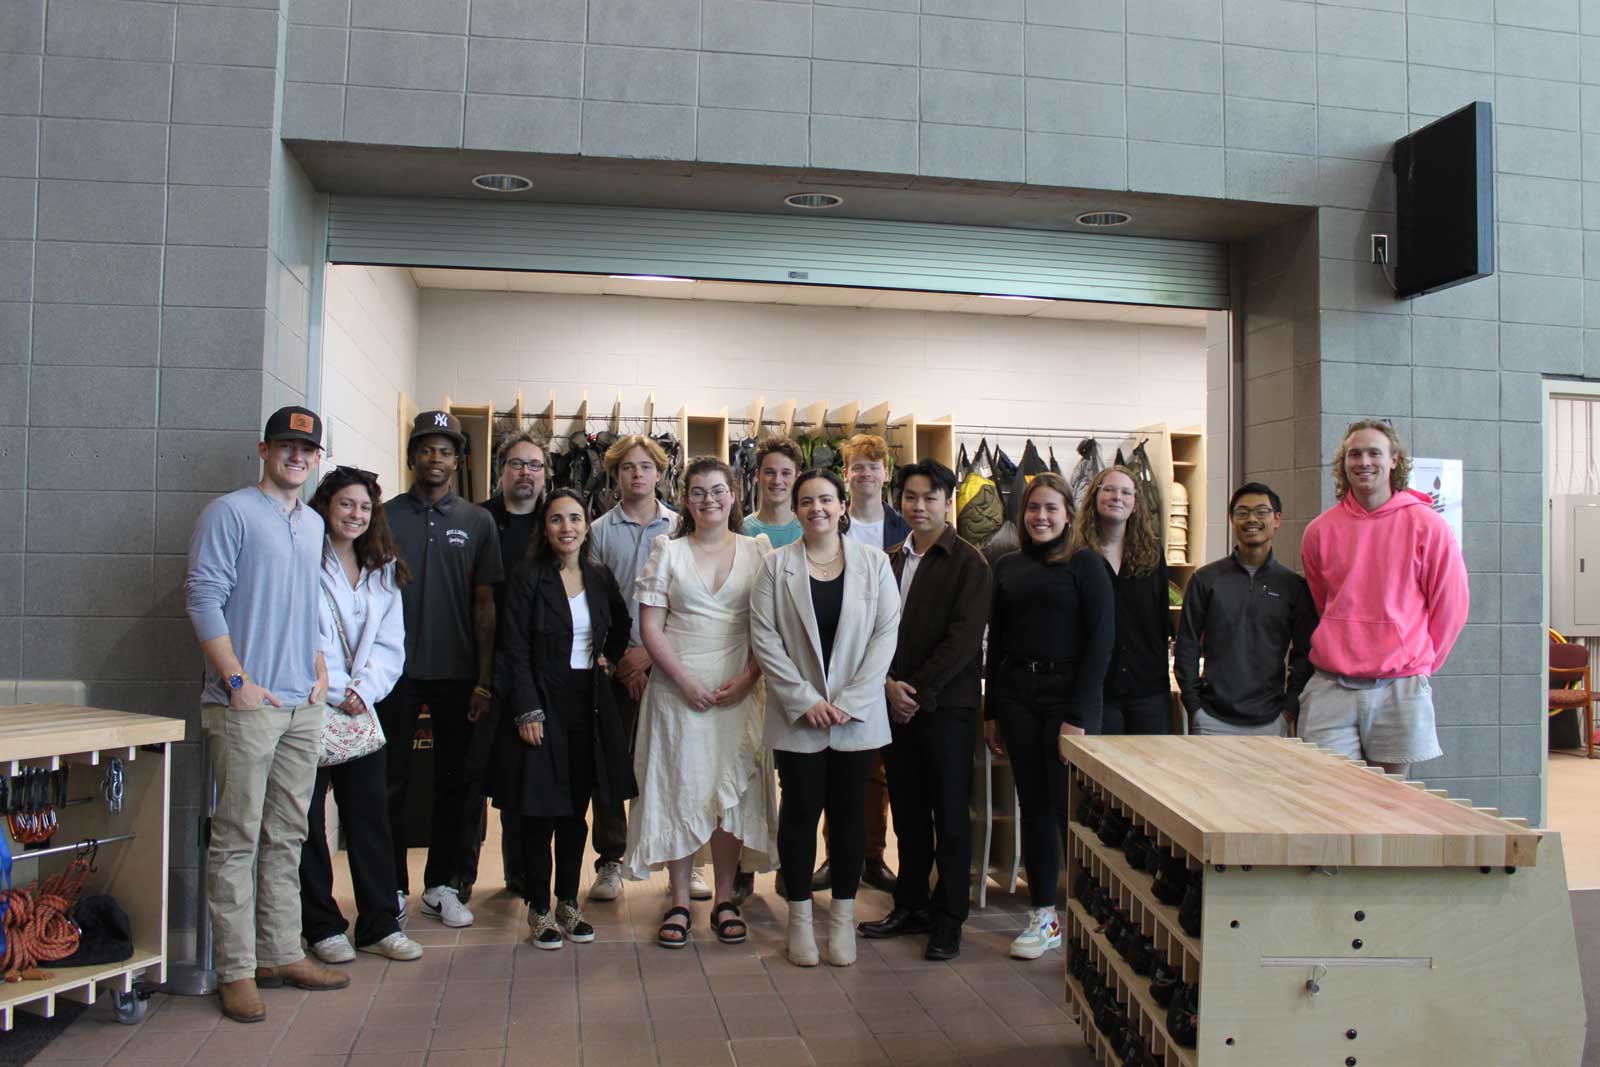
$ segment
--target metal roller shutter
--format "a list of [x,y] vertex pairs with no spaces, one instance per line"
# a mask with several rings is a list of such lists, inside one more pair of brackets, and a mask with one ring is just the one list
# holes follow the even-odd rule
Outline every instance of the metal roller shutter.
[[849,219],[467,200],[333,196],[330,203],[328,259],[340,263],[678,276],[711,279],[1010,295],[1225,310],[1228,296],[1227,247],[1222,244],[1125,236]]

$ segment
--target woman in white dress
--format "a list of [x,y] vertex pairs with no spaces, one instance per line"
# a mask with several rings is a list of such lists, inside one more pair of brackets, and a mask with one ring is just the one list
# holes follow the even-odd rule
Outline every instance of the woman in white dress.
[[751,585],[770,547],[765,537],[742,537],[737,483],[725,462],[705,455],[689,462],[683,477],[683,517],[675,535],[657,537],[649,561],[637,579],[634,595],[641,613],[641,636],[654,664],[641,702],[633,761],[640,794],[631,804],[625,870],[632,879],[644,879],[652,868],[667,867],[672,899],[657,938],[664,947],[681,948],[689,942],[691,869],[694,854],[709,841],[715,870],[715,900],[710,923],[722,943],[743,943],[748,933],[733,895],[738,869],[769,870],[772,865],[776,819],[770,752],[762,742],[766,694],[750,648],[748,605]]

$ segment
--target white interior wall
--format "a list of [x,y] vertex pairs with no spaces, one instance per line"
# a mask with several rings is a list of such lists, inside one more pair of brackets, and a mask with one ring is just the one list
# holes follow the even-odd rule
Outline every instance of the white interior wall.
[[[1181,427],[1206,423],[1206,330],[1194,328],[934,312],[597,296],[424,289],[421,294],[421,332],[416,399],[420,406],[451,399],[509,407],[519,387],[527,410],[541,410],[554,389],[560,414],[574,410],[586,390],[593,408],[606,413],[620,392],[625,415],[640,413],[647,394],[654,393],[657,413],[714,413],[724,407],[739,416],[758,395],[778,401],[889,403],[894,415],[953,416],[959,425],[1037,428],[1041,446],[1050,429],[1126,430],[1159,420]],[[1057,459],[1070,470],[1078,437],[1056,441]],[[1020,456],[1021,437],[993,433],[1014,457]]]
[[408,269],[376,266],[329,265],[326,276],[323,358],[323,404],[332,462],[377,472],[387,497],[408,487],[397,427],[398,396],[402,392],[415,396],[418,369],[420,296]]

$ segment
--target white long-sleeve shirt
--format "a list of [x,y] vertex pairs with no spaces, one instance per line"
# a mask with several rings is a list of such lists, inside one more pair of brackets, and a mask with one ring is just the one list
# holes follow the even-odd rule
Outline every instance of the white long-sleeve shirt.
[[352,653],[349,668],[327,595],[319,594],[321,647],[326,661],[329,685],[327,701],[329,708],[344,704],[347,688],[353,686],[370,708],[387,696],[401,675],[405,660],[405,635],[402,602],[392,562],[376,573],[363,569],[353,589],[338,559],[326,552],[320,577],[323,590],[333,595]]

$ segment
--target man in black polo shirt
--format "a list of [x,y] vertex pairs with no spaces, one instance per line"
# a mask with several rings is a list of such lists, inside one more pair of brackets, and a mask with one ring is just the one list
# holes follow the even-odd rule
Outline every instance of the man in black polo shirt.
[[[1199,568],[1185,589],[1174,657],[1174,672],[1195,734],[1291,736],[1298,713],[1300,694],[1314,671],[1308,655],[1318,616],[1307,581],[1272,557],[1272,541],[1281,523],[1281,501],[1270,487],[1253,481],[1235,491],[1228,508],[1236,545],[1232,555]],[[1204,656],[1204,674],[1198,667]]]
[[417,415],[408,443],[407,462],[414,472],[413,488],[385,503],[387,519],[414,580],[402,589],[406,642],[406,670],[390,695],[377,708],[388,742],[388,797],[395,842],[396,875],[402,895],[409,892],[405,838],[405,810],[414,735],[421,708],[427,706],[433,727],[434,794],[422,911],[453,927],[469,926],[474,918],[460,899],[461,873],[467,848],[475,848],[480,818],[466,813],[466,762],[472,725],[491,708],[495,613],[494,586],[505,578],[496,527],[488,511],[457,496],[451,486],[467,442],[457,418],[441,410]]

